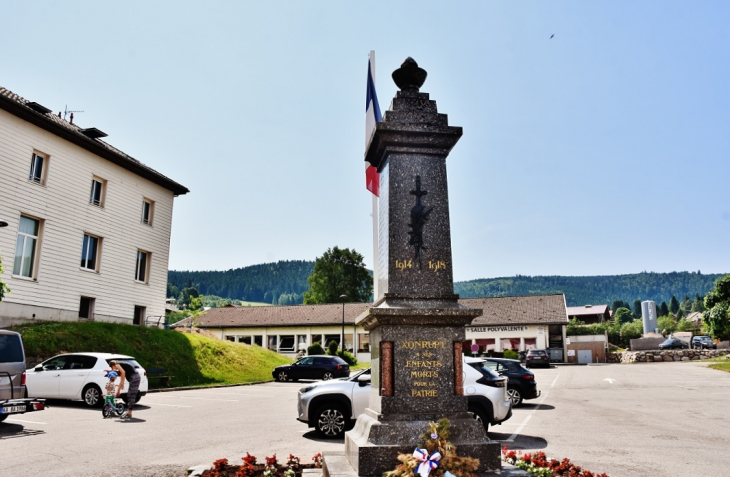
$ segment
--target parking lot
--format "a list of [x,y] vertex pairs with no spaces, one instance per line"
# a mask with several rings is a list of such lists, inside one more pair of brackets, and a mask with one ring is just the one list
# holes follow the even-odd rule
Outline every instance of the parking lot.
[[[534,370],[542,396],[515,410],[512,419],[492,429],[489,436],[514,449],[543,450],[555,458],[566,457],[594,472],[605,472],[612,476],[728,476],[724,456],[730,436],[730,419],[725,414],[730,398],[730,375],[703,367],[696,362],[626,365],[563,366]],[[283,458],[292,453],[307,461],[317,452],[343,449],[343,441],[322,439],[296,419],[296,395],[301,383],[269,383],[256,385],[147,394],[136,411],[137,423],[102,419],[100,411],[86,408],[80,403],[52,402],[49,410],[10,418],[0,428],[1,474],[21,476],[68,475],[137,476],[141,475],[182,476],[189,465],[208,464],[223,456],[236,463],[247,451],[261,459],[274,453]]]

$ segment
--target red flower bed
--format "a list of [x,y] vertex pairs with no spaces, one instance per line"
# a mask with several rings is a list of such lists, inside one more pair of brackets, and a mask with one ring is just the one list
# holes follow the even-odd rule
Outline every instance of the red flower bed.
[[317,454],[312,457],[313,464],[302,464],[299,458],[290,454],[285,463],[279,463],[275,454],[271,457],[265,457],[265,463],[258,463],[255,456],[248,454],[242,458],[243,463],[239,465],[230,465],[227,459],[220,459],[214,462],[212,469],[205,471],[202,475],[205,477],[301,477],[303,469],[310,468],[320,468],[322,464],[322,454]]

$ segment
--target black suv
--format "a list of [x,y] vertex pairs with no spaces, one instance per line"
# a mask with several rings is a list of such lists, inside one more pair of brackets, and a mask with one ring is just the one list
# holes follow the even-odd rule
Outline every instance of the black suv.
[[537,390],[536,382],[534,378],[534,373],[522,366],[519,360],[485,357],[486,361],[484,364],[492,369],[500,375],[508,377],[508,394],[512,402],[513,407],[520,406],[524,400],[534,399],[540,396],[540,391]]
[[550,366],[550,359],[548,354],[546,350],[531,349],[526,353],[525,364],[528,369],[537,365],[542,365],[549,368]]
[[279,366],[273,369],[272,374],[273,378],[279,381],[285,382],[290,380],[295,381],[300,379],[325,380],[336,378],[348,377],[350,373],[349,365],[341,358],[337,356],[308,356],[302,358],[290,365],[285,365]]
[[702,335],[698,336],[694,336],[692,339],[692,348],[699,349],[697,348],[708,349],[717,349],[717,344],[713,341],[711,337],[706,335]]

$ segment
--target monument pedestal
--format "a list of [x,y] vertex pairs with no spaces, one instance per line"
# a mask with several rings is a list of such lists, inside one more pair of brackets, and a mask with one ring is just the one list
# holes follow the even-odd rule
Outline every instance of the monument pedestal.
[[446,417],[450,422],[450,442],[456,446],[458,455],[480,459],[479,473],[500,469],[500,443],[490,441],[482,424],[474,419],[468,411],[467,398],[463,394],[462,343],[465,338],[465,324],[469,323],[482,311],[461,307],[454,296],[406,301],[411,307],[403,307],[404,302],[399,297],[387,296],[359,321],[380,346],[373,350],[370,407],[358,419],[354,428],[345,435],[345,454],[355,472],[361,476],[380,476],[398,465],[398,453],[412,453],[415,447],[423,447],[418,437],[428,429],[428,424]]

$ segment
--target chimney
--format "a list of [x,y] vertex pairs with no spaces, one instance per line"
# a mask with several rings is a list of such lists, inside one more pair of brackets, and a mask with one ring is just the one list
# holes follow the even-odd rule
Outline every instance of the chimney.
[[72,111],[70,114],[70,123],[73,124],[73,118],[74,116]]

